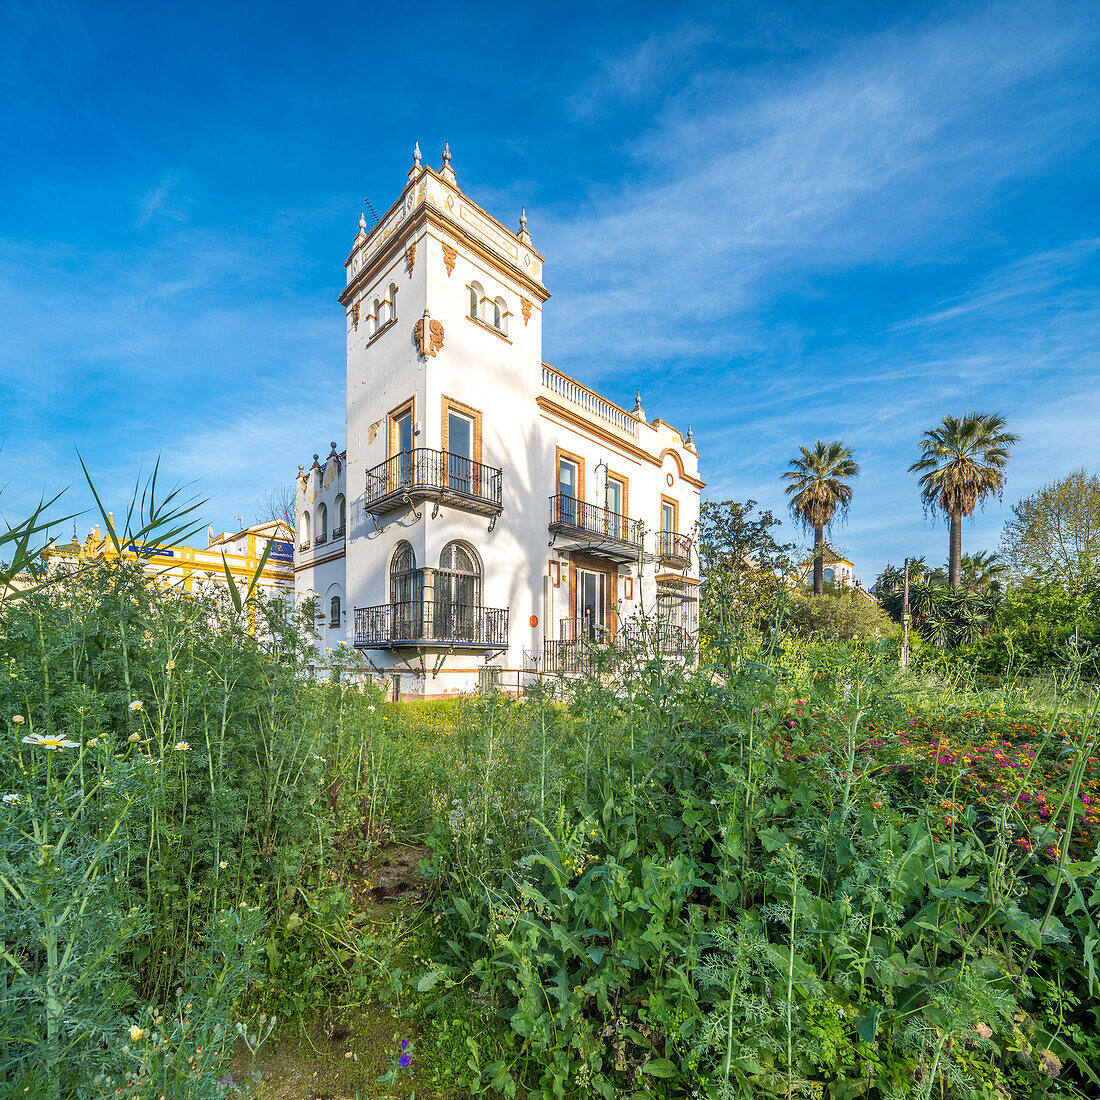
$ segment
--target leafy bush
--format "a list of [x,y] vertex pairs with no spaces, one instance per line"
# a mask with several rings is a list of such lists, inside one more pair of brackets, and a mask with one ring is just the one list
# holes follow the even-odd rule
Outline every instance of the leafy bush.
[[830,641],[871,643],[883,638],[890,638],[898,633],[898,627],[871,597],[854,589],[834,588],[817,597],[802,591],[796,593],[789,608],[789,623],[793,633],[801,638]]

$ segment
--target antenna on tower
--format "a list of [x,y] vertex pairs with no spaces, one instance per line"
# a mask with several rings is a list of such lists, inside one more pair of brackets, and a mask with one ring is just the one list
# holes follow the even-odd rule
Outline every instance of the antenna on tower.
[[363,200],[366,206],[370,211],[376,224],[380,220],[378,215],[368,197]]

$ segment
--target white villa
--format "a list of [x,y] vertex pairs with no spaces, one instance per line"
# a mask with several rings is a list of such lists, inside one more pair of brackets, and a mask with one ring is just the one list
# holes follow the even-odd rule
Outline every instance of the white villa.
[[542,361],[543,265],[522,215],[513,233],[460,191],[446,148],[439,172],[422,164],[418,145],[402,195],[369,231],[363,218],[346,262],[347,400],[346,449],[298,470],[296,502],[295,596],[316,598],[321,649],[355,645],[397,695],[412,698],[470,691],[495,680],[576,669],[588,642],[614,645],[645,615],[669,659],[689,659],[697,626],[698,559],[692,542],[702,489],[693,437],[645,414],[639,399],[630,412]]

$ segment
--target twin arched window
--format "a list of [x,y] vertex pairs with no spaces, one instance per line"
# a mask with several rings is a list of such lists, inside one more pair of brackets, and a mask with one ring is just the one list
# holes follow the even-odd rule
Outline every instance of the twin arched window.
[[392,283],[388,286],[387,297],[374,299],[368,319],[368,336],[373,336],[391,322],[397,319],[396,302],[398,288],[396,284]]
[[341,537],[345,534],[346,528],[346,501],[343,494],[338,494],[334,502],[334,524],[332,533],[334,538]]
[[469,314],[471,318],[481,321],[507,336],[507,323],[510,316],[505,300],[501,297],[490,300],[479,283],[473,282],[470,286],[470,299]]
[[301,548],[308,548],[311,540],[311,519],[308,511],[303,511],[302,516],[302,535]]
[[326,505],[322,503],[318,506],[316,514],[316,534],[318,546],[327,541],[328,535],[328,514]]

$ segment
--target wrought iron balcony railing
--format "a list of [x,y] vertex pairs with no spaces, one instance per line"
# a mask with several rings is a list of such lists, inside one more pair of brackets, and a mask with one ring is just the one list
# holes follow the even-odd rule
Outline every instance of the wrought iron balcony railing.
[[497,516],[502,510],[502,470],[450,452],[416,447],[410,451],[403,451],[367,471],[366,478],[366,511],[376,515],[385,514],[421,500],[429,499],[486,515]]
[[315,545],[319,547],[326,544],[328,541],[328,534],[319,534],[315,540]]
[[592,673],[599,670],[611,668],[631,655],[638,657],[691,657],[695,651],[694,633],[677,623],[629,620],[616,631],[593,622],[589,615],[580,618],[560,619],[558,639],[544,640],[543,667],[548,672]]
[[346,528],[345,524],[337,527],[333,528],[331,537],[334,540],[345,536]]
[[413,600],[355,609],[355,646],[362,648],[392,648],[404,646],[434,645],[461,646],[489,649],[508,647],[508,609],[482,607],[450,602]]
[[309,550],[311,545],[309,540],[305,540],[299,544],[299,551],[304,552]]
[[661,565],[678,569],[688,568],[691,564],[693,543],[689,536],[669,531],[661,531],[656,534],[657,554]]
[[614,544],[640,550],[643,538],[643,526],[641,520],[633,520],[614,511],[581,501],[569,495],[560,493],[550,497],[550,529],[584,537],[597,543]]

